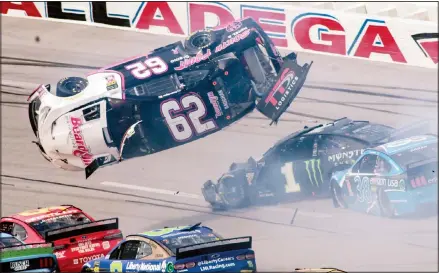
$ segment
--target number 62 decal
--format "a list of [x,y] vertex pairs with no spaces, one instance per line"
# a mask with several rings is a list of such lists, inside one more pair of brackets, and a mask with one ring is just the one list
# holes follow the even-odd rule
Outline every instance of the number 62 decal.
[[[204,122],[200,120],[207,115],[207,109],[202,99],[196,93],[191,93],[180,98],[180,101],[172,98],[162,102],[160,106],[161,113],[164,118],[170,132],[174,139],[180,142],[189,140],[193,136],[194,132],[199,135],[218,128],[215,122],[211,119]],[[188,111],[185,115],[183,111]]]
[[135,78],[140,79],[145,79],[150,77],[154,74],[155,75],[159,75],[164,73],[168,71],[168,65],[159,57],[153,57],[143,60],[145,61],[141,61],[131,64],[125,66],[125,69],[129,70],[130,72]]

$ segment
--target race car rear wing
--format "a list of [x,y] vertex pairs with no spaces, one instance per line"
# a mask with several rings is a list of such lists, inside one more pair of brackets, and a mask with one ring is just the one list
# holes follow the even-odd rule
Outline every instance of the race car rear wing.
[[176,259],[178,260],[196,256],[228,251],[246,249],[250,249],[252,246],[252,239],[251,235],[246,237],[241,237],[226,239],[193,245],[177,248],[176,253]]
[[278,73],[278,77],[274,82],[274,83],[262,97],[257,104],[256,108],[264,115],[272,121],[270,125],[277,122],[280,117],[288,108],[297,95],[304,84],[308,73],[313,63],[307,64],[307,63],[303,66],[299,66],[295,60],[290,59],[286,59]]
[[118,223],[118,218],[111,218],[83,224],[80,224],[63,228],[50,230],[45,233],[45,240],[49,242],[53,242],[54,241],[71,237],[76,236],[98,232],[117,229],[119,228]]

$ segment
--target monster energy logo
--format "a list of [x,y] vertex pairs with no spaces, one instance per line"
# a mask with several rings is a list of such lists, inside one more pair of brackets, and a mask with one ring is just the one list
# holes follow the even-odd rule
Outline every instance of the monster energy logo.
[[304,162],[306,166],[305,165],[306,169],[310,181],[313,186],[319,187],[319,181],[320,179],[320,184],[323,184],[323,178],[320,166],[320,159],[312,159]]

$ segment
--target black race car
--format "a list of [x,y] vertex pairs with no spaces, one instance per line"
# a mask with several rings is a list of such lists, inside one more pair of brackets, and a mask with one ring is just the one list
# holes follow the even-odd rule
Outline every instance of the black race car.
[[183,42],[177,42],[157,49],[145,55],[104,68],[89,74],[87,78],[73,77],[62,79],[52,91],[50,85],[40,86],[30,96],[29,117],[32,128],[37,138],[36,143],[44,157],[55,165],[67,170],[86,170],[86,177],[90,176],[98,167],[120,162],[123,159],[147,155],[190,142],[218,131],[238,120],[256,108],[273,122],[277,122],[279,118],[295,98],[303,85],[312,63],[298,66],[295,52],[281,58],[275,46],[259,25],[250,17],[216,29],[198,31]]
[[428,121],[396,129],[385,125],[371,123],[367,121],[356,121],[346,118],[342,118],[332,122],[311,127],[306,127],[302,130],[289,135],[278,142],[263,155],[262,159],[257,161],[251,157],[246,163],[233,163],[227,172],[215,183],[210,180],[204,183],[202,190],[205,200],[211,204],[214,208],[221,209],[239,208],[253,204],[259,204],[272,201],[295,200],[312,197],[319,198],[330,198],[330,181],[332,173],[348,169],[363,152],[366,148],[371,147],[397,139],[416,134],[423,130],[428,131],[429,127]]

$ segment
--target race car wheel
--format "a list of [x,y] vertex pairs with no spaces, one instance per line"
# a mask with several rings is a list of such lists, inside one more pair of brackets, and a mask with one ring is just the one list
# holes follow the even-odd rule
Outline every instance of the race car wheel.
[[248,200],[245,181],[241,181],[233,177],[227,177],[220,180],[218,187],[218,191],[219,195],[223,201],[227,208],[240,208],[245,206],[248,204]]
[[213,41],[212,32],[204,31],[198,31],[193,34],[186,40],[185,45],[186,50],[191,53],[194,54],[198,52],[202,49],[207,47],[211,45]]
[[331,190],[331,194],[333,202],[334,207],[337,208],[342,208],[347,209],[348,207],[348,205],[344,199],[342,190],[338,184],[335,180],[331,180],[330,186]]
[[61,97],[70,97],[76,95],[80,93],[88,86],[88,82],[86,79],[79,77],[67,77],[69,78],[64,78],[59,81],[57,85],[56,92],[56,96]]
[[390,218],[392,218],[396,216],[396,212],[394,207],[390,201],[386,193],[383,189],[379,189],[377,193],[378,202],[380,210],[382,216]]

